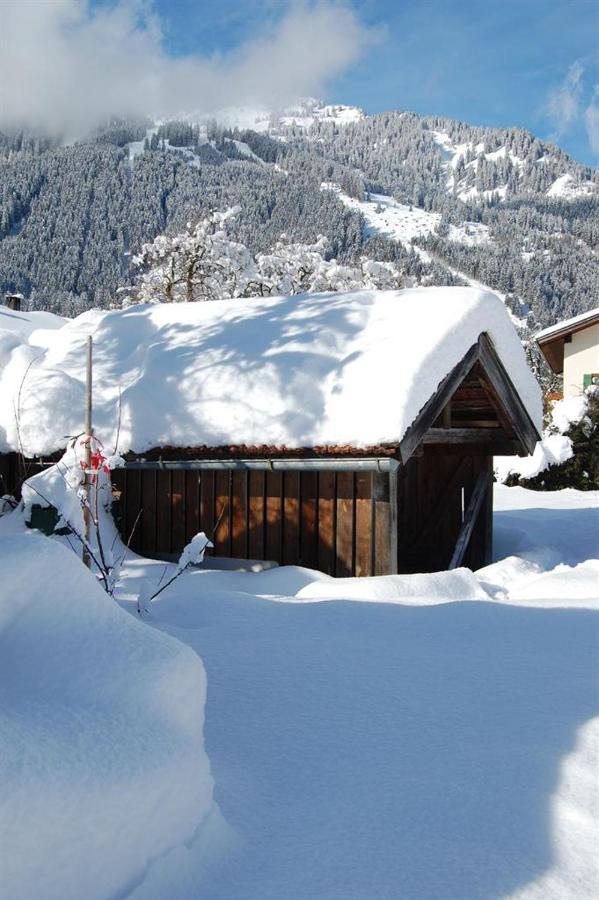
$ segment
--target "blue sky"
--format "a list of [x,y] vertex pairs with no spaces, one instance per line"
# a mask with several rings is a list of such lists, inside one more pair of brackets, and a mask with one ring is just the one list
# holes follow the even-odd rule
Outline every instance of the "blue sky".
[[3,46],[0,56],[0,126],[30,124],[77,136],[112,114],[144,114],[166,117],[180,113],[214,113],[226,107],[243,105],[277,110],[304,95],[361,106],[370,113],[394,108],[462,119],[474,124],[524,127],[543,138],[555,140],[579,160],[596,165],[599,161],[599,0],[287,0],[0,0],[0,30]]
[[[327,99],[364,106],[370,113],[395,107],[459,118],[472,123],[501,126],[516,125],[524,127],[545,138],[554,138],[578,160],[592,164],[599,162],[599,145],[592,148],[585,124],[585,111],[593,102],[593,90],[599,83],[599,0],[393,0],[364,0],[350,4],[362,24],[379,29],[381,39],[358,60],[326,85]],[[178,54],[226,52],[252,38],[289,9],[290,4],[281,0],[242,2],[233,0],[159,0],[155,3],[169,51]]]

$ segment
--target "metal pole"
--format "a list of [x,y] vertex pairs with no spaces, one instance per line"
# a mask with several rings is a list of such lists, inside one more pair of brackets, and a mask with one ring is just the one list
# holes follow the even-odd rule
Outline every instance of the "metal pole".
[[84,531],[85,542],[82,557],[84,563],[89,569],[91,566],[91,558],[86,546],[90,542],[91,526],[90,495],[91,446],[93,433],[92,418],[92,337],[88,336],[86,342],[86,385],[84,439],[84,464],[85,470],[83,487],[85,504],[83,509]]

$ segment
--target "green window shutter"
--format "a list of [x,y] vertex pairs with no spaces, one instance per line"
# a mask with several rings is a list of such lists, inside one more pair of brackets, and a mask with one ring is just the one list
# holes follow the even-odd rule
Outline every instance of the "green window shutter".
[[583,379],[583,386],[585,389],[595,384],[599,384],[599,373],[587,373],[589,374],[584,374]]

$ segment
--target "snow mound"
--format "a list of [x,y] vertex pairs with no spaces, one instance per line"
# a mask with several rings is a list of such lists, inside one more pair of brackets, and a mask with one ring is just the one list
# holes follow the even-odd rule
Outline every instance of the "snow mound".
[[469,569],[457,569],[452,571],[424,574],[379,576],[359,578],[338,578],[330,581],[310,583],[296,593],[296,599],[317,601],[338,599],[372,601],[410,605],[434,605],[465,600],[484,601],[489,599],[488,595]]
[[[122,403],[119,451],[143,451],[155,446],[279,445],[294,448],[344,444],[361,447],[398,442],[440,383],[484,331],[489,335],[536,425],[541,425],[541,390],[526,365],[523,349],[500,298],[480,289],[448,287],[389,291],[364,291],[271,298],[141,306],[111,312],[91,311],[55,330],[46,350],[34,349],[25,341],[0,348],[0,452],[17,449],[21,440],[27,454],[46,454],[65,446],[65,435],[81,433],[83,414],[82,391],[85,375],[85,337],[91,333],[94,339],[94,426],[106,445],[115,445],[120,392]],[[390,406],[386,386],[393,385],[395,402]],[[32,391],[30,378],[45,389]]]
[[111,601],[73,554],[54,541],[32,534],[0,537],[0,759],[0,843],[2,847],[1,894],[14,900],[28,900],[41,894],[48,900],[68,897],[107,898],[140,880],[152,860],[190,839],[213,809],[211,776],[202,737],[206,681],[202,662],[194,652],[172,638],[136,621]]
[[14,332],[23,336],[31,336],[34,332],[39,331],[54,330],[60,328],[66,323],[66,319],[45,311],[38,311],[30,312],[14,310],[0,304],[0,332],[5,331]]
[[536,444],[533,454],[526,457],[496,457],[494,461],[495,474],[499,481],[505,482],[510,475],[514,474],[524,479],[532,479],[553,465],[559,465],[571,459],[574,453],[571,439],[561,434],[549,434]]
[[526,601],[547,601],[547,605],[554,605],[549,601],[558,601],[558,605],[599,609],[599,560],[588,560],[572,567],[564,564],[557,566],[553,569],[512,588],[508,594],[508,599],[524,605]]

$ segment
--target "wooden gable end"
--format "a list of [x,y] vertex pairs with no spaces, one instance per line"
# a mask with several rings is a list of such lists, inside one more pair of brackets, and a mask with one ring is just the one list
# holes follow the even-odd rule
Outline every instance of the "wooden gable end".
[[419,447],[426,444],[477,445],[486,447],[490,453],[500,455],[531,454],[540,436],[507,372],[487,335],[482,333],[478,340],[440,384],[436,392],[422,409],[400,444],[401,461],[405,464]]

